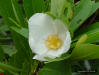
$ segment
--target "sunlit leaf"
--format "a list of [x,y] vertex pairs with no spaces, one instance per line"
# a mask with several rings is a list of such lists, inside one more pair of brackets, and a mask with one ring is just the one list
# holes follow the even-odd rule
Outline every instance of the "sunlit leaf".
[[75,37],[75,40],[78,40],[80,37],[81,36],[84,34],[87,34],[88,35],[86,43],[90,43],[99,42],[99,23],[97,21],[97,23],[90,25],[80,29],[78,33],[75,35],[79,35]]
[[[19,12],[16,4],[13,2],[13,7],[12,4],[11,0],[0,0],[0,12],[4,20],[9,27],[10,29],[14,44],[15,48],[17,49],[17,53],[10,58],[9,57],[9,61],[7,63],[10,65],[14,66],[18,68],[23,68],[23,64],[26,59],[30,64],[31,64],[32,54],[31,50],[29,46],[28,41],[27,39],[20,35],[16,32],[11,29],[10,26],[15,25],[14,23],[9,20],[9,16],[11,18],[18,23],[19,23],[17,19],[16,18],[15,13],[16,13],[18,18],[20,21],[21,22],[22,21],[20,17],[18,16],[21,15],[22,16]],[[31,65],[28,66],[30,69],[31,67]],[[25,27],[23,24],[21,25]],[[4,3],[7,2],[7,4]],[[16,12],[14,11],[17,10]]]
[[99,59],[99,45],[89,44],[82,44],[78,46],[73,50],[73,51],[70,58],[72,60],[78,60],[91,59]]
[[12,29],[12,30],[16,32],[20,35],[28,39],[28,35],[29,33],[27,28],[19,28],[14,26],[10,28]]

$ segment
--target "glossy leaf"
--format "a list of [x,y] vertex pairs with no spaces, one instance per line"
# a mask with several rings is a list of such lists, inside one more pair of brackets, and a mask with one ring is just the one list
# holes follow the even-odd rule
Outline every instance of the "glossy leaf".
[[78,45],[85,43],[88,37],[85,33],[84,35],[82,35],[78,41],[77,40],[76,46],[80,46]]
[[79,36],[75,37],[75,40],[78,40],[80,37],[81,36],[84,34],[87,34],[88,36],[87,41],[86,39],[86,43],[90,43],[99,42],[99,23],[97,21],[97,23],[90,25],[81,29],[77,34]]
[[99,2],[95,2],[97,3],[93,3],[92,9],[90,13],[90,15],[91,15],[96,12],[97,9],[99,9]]
[[72,60],[78,60],[91,59],[99,59],[99,45],[89,44],[82,44],[78,46],[73,50],[73,51],[70,58]]
[[27,39],[28,39],[28,35],[29,33],[27,28],[19,28],[14,26],[12,27],[11,28],[11,29],[20,35]]
[[99,29],[95,29],[97,30],[93,30],[88,33],[86,34],[88,34],[88,38],[86,42],[86,43],[90,43],[99,42]]

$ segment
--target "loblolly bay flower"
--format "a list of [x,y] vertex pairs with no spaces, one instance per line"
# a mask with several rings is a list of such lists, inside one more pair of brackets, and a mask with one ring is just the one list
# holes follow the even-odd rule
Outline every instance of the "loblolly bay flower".
[[47,57],[48,57],[53,59],[57,57],[59,57],[64,53],[65,53],[69,50],[71,42],[71,38],[70,33],[68,30],[67,26],[61,21],[57,19],[54,19],[50,16],[46,14],[42,13],[37,13],[35,14],[30,18],[28,22],[29,26],[29,43],[30,47],[32,50],[32,52],[36,54],[33,58],[34,59],[36,59],[42,61],[46,61],[48,60],[44,58]]

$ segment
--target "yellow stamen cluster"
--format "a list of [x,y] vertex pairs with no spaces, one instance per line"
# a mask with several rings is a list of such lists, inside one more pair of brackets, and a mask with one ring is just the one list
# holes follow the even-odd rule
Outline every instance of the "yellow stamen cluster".
[[51,50],[56,50],[60,48],[61,47],[63,42],[62,41],[59,37],[58,35],[50,35],[49,37],[48,35],[46,42],[45,42],[48,49],[50,50],[53,49]]

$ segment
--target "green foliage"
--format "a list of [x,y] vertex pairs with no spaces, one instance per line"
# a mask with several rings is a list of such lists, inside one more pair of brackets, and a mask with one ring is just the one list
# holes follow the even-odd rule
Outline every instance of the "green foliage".
[[72,17],[72,7],[70,3],[66,0],[51,0],[51,13],[55,15],[56,17],[60,18],[67,24],[69,24],[69,21]]
[[53,59],[46,57],[45,58],[49,61],[45,63],[47,63],[59,61],[61,61],[69,58],[71,56],[68,54],[64,54],[62,55],[60,56],[62,57],[58,57],[54,59]]
[[[11,2],[14,15],[18,24],[22,26],[26,27],[25,21],[23,15],[22,10],[16,1],[17,0],[10,0]],[[10,17],[9,15],[8,17]]]
[[47,1],[41,0],[23,0],[24,9],[28,20],[34,13],[36,13],[45,12],[49,7],[49,6],[48,2],[50,2],[50,0],[45,0]]
[[22,28],[24,27],[20,28],[17,27],[13,26],[12,26],[11,29],[25,38],[28,39],[28,33],[29,33],[27,28]]
[[[32,59],[31,51],[29,47],[27,39],[26,39],[12,30],[10,30],[12,34],[13,39],[16,50],[17,48],[17,53],[10,58],[8,62],[9,65],[12,65],[16,67],[21,68],[23,67],[23,63],[25,62],[25,60],[29,61],[27,62],[30,63],[28,66],[30,69],[31,67],[31,60],[29,59]],[[9,17],[15,21],[20,25],[24,27],[25,27],[25,24],[21,23],[25,21],[22,21],[22,20],[23,17],[22,16],[20,10],[19,9],[21,8],[18,8],[16,2],[15,2],[11,0],[6,0],[7,4],[5,6],[5,2],[6,1],[2,0],[0,2],[0,8],[1,16],[2,14],[4,21],[5,19],[6,24],[10,26],[8,27],[11,28],[9,27],[16,24],[14,24],[14,23],[9,20]],[[22,18],[21,18],[19,17],[22,17]],[[4,8],[1,8],[2,7]]]
[[89,25],[85,27],[81,28],[79,32],[77,32],[77,35],[80,35],[89,31],[91,31],[97,29],[98,31],[99,27],[99,22],[96,22],[96,23]]
[[54,62],[46,64],[39,72],[38,75],[72,75],[70,63],[67,61],[61,61],[57,62]]
[[[4,20],[0,19],[0,62],[0,72],[4,71],[5,75],[32,75],[36,74],[41,75],[72,75],[72,68],[71,64],[75,61],[86,60],[84,59],[90,60],[95,59],[99,59],[99,44],[98,46],[99,40],[99,22],[86,26],[86,25],[82,28],[78,29],[92,14],[96,12],[96,11],[99,7],[99,2],[97,2],[90,0],[81,0],[76,3],[74,3],[74,0],[22,0],[23,2],[23,4],[21,4],[17,3],[21,0],[0,0],[0,15],[4,18],[2,19]],[[34,55],[31,50],[28,43],[28,37],[29,33],[28,26],[28,20],[34,13],[47,13],[47,14],[55,19],[59,19],[63,21],[66,25],[67,24],[72,33],[72,36],[74,36],[74,38],[72,38],[73,42],[71,45],[70,51],[69,52],[64,54],[60,57],[58,57],[54,59],[48,57],[44,57],[49,61],[47,62],[40,62],[32,59]],[[94,44],[89,44],[92,43]],[[5,3],[6,1],[6,5]]]
[[84,35],[82,35],[80,39],[77,41],[76,46],[80,46],[78,45],[85,43],[88,37],[85,33]]
[[73,31],[77,30],[78,26],[79,28],[81,24],[87,19],[88,19],[88,17],[92,15],[94,12],[95,14],[95,12],[99,7],[99,3],[95,3],[94,1],[88,0],[81,0],[81,1],[77,3],[77,4],[74,8],[74,17],[71,22],[71,25],[70,26]]
[[[4,49],[3,50],[4,53],[10,55],[8,56],[12,56],[18,51],[16,49],[11,46],[7,45],[2,45],[0,46]],[[2,52],[2,54],[3,54],[3,53]]]
[[33,12],[32,4],[32,0],[23,0],[23,2],[25,13],[28,19],[32,16]]
[[71,55],[70,59],[73,60],[78,60],[91,59],[99,59],[99,45],[89,44],[82,44],[80,45],[75,48],[74,49]]
[[3,61],[4,57],[4,52],[1,46],[0,47],[0,62]]
[[94,30],[89,32],[87,32],[88,36],[88,40],[85,42],[90,43],[99,42],[99,29]]
[[19,69],[15,67],[7,65],[7,64],[0,63],[0,69],[2,69],[8,71],[20,72],[24,70],[20,69]]
[[88,38],[87,36],[87,40],[86,43],[90,43],[99,42],[99,23],[97,21],[97,23],[87,26],[81,29],[77,34],[78,35],[80,35],[76,37],[75,40],[77,40],[81,35],[86,34],[87,34]]

